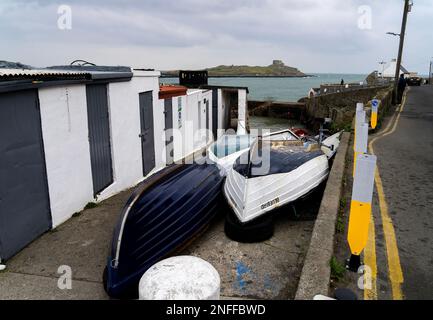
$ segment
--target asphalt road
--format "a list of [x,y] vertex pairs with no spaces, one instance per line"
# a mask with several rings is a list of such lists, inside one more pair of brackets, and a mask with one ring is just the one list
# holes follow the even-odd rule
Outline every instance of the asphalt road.
[[[420,87],[411,87],[407,95],[406,102],[402,110],[394,131],[387,135],[379,138],[374,145],[374,152],[378,158],[378,168],[383,186],[383,192],[387,205],[387,209],[394,231],[398,252],[391,252],[389,240],[389,228],[384,227],[384,217],[377,205],[372,205],[377,209],[373,210],[376,234],[377,268],[378,266],[377,293],[379,299],[391,299],[395,298],[392,288],[392,261],[399,262],[403,276],[403,281],[400,285],[403,299],[433,299],[433,86],[422,86]],[[376,189],[374,202],[378,202]]]

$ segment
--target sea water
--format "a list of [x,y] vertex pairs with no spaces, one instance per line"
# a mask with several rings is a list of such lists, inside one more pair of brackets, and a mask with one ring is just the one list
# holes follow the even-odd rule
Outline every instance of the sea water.
[[[209,85],[237,86],[249,88],[248,100],[271,101],[288,101],[293,102],[297,101],[301,98],[307,96],[310,88],[320,87],[320,84],[331,83],[340,83],[342,79],[347,83],[357,83],[365,81],[367,75],[359,74],[312,74],[312,77],[298,78],[285,78],[263,77],[246,78],[242,77],[238,78],[233,77],[221,78],[208,78]],[[161,83],[178,83],[178,78],[161,78]]]
[[[288,101],[293,102],[297,101],[301,98],[307,96],[310,89],[320,87],[320,84],[340,83],[342,79],[346,83],[358,83],[364,81],[367,75],[359,74],[312,74],[312,77],[298,78],[280,78],[262,77],[246,78],[242,77],[236,78],[235,77],[209,78],[208,81],[209,85],[236,86],[249,88],[248,100],[269,101]],[[268,129],[272,132],[294,127],[303,127],[298,121],[280,118],[275,118],[251,116],[249,120],[250,129]],[[178,78],[160,78],[161,83],[172,84],[178,83]]]

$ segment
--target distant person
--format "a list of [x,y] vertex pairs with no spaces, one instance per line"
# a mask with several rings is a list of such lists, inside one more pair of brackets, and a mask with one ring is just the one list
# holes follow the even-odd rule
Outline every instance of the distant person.
[[341,79],[341,83],[340,83],[343,87],[344,83],[344,79]]
[[404,91],[406,87],[407,83],[405,77],[404,79],[404,74],[401,74],[399,79],[398,82],[397,89],[398,87],[397,94],[397,103],[400,104],[401,104]]

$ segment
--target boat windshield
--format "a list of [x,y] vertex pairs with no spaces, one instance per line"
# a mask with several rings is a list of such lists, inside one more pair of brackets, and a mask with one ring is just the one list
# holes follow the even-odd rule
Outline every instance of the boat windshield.
[[297,137],[293,135],[293,133],[287,130],[285,131],[281,131],[273,133],[269,134],[271,135],[265,136],[264,135],[263,140],[281,140],[285,141],[290,140],[288,141],[297,140],[299,139]]
[[221,158],[225,157],[242,150],[250,148],[251,145],[255,138],[249,135],[223,135],[213,146],[212,151],[217,158]]

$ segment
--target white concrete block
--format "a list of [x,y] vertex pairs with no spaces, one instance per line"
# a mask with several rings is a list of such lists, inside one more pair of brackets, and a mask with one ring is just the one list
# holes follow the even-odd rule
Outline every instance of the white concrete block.
[[208,262],[200,258],[192,256],[176,256],[160,261],[146,271],[139,283],[139,300],[218,300],[220,297],[220,277],[216,269]]

